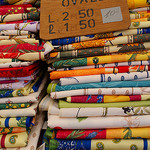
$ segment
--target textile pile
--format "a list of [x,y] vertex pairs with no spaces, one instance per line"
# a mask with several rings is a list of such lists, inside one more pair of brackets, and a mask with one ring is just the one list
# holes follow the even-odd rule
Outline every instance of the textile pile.
[[52,80],[47,89],[47,93],[50,94],[48,113],[48,127],[43,140],[46,144],[46,149],[68,150],[72,149],[76,150],[80,149],[91,150],[97,149],[102,150],[124,150],[131,149],[146,150],[150,149],[149,131],[150,127],[150,123],[149,119],[150,115],[150,75],[150,37],[149,4],[146,0],[128,0],[129,11],[130,11],[131,24],[128,30],[92,35],[62,39],[52,40],[51,42],[55,49],[50,52],[46,57],[49,64],[50,78]]
[[40,60],[44,60],[45,55],[51,51],[52,47],[49,42],[40,41],[38,35],[40,14],[40,10],[38,6],[40,1],[32,0],[1,0],[0,3],[0,54],[0,121],[0,148],[3,149],[17,150],[18,149],[29,149],[36,150],[37,143],[44,120],[44,114],[37,112],[38,104],[45,95],[45,87],[47,80],[48,75],[44,73],[45,70],[43,69],[45,64]]

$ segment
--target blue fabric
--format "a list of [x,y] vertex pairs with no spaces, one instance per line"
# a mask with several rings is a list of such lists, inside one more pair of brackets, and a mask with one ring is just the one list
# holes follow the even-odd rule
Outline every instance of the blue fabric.
[[[64,140],[54,139],[59,143],[56,149],[57,150],[72,150],[70,149],[75,150],[91,150],[91,140]],[[51,144],[51,139],[50,142]]]
[[33,117],[27,117],[26,122],[26,127],[30,127],[32,122]]
[[49,150],[49,139],[45,136],[45,132],[42,139],[42,144],[45,143],[45,150]]
[[37,92],[41,83],[43,79],[43,77],[40,77],[42,78],[38,78],[40,79],[34,84],[32,88],[34,91],[35,92]]
[[[65,45],[74,43],[79,42],[81,42],[81,37],[80,36],[78,37],[73,37],[67,38],[57,39],[51,40],[52,45]],[[88,37],[90,41],[90,37],[91,38],[93,39],[94,35],[88,35],[84,37]]]
[[5,1],[7,0],[0,0],[0,5],[7,5],[9,3]]
[[148,150],[148,143],[147,139],[143,139],[144,145],[143,150]]
[[137,29],[137,34],[143,34],[150,33],[150,28],[145,28],[141,29]]
[[5,120],[5,127],[8,128],[9,128],[9,123],[10,117],[7,117]]

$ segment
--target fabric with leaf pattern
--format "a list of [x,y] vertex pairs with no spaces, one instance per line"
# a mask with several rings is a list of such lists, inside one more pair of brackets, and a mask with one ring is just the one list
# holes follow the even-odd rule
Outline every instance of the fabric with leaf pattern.
[[49,59],[52,59],[56,61],[57,60],[62,59],[77,58],[84,57],[99,56],[106,55],[114,53],[121,53],[137,51],[142,51],[150,48],[150,43],[148,42],[144,42],[146,43],[138,43],[123,45],[111,46],[107,46],[96,48],[89,48],[77,50],[68,51],[58,52],[53,52],[49,54]]
[[[127,128],[109,129],[102,129],[92,130],[94,129],[88,130],[89,129],[85,130],[62,130],[58,129],[52,132],[53,133],[49,138],[54,138],[54,136],[53,134],[55,134],[55,137],[58,139],[137,139],[146,138],[150,138],[149,131],[150,127],[146,127],[144,128]],[[50,133],[50,132],[47,128],[46,132]]]
[[44,46],[44,42],[42,45],[40,45],[37,43],[26,43],[20,40],[20,42],[18,39],[17,43],[18,42],[17,44],[5,45],[1,45],[0,48],[0,52],[7,53],[11,53],[9,54],[14,53],[27,53],[36,52],[40,52],[44,51],[43,44]]
[[149,119],[150,115],[146,115],[130,116],[120,117],[122,116],[106,117],[87,117],[69,118],[62,118],[57,115],[48,115],[48,126],[53,129],[98,129],[115,128],[132,127],[145,127],[150,126],[150,123],[148,117]]
[[118,96],[120,95],[115,96],[111,95],[90,95],[86,96],[82,95],[84,96],[75,96],[67,97],[66,100],[67,102],[76,103],[106,103],[119,102],[134,101],[143,101],[148,100],[150,99],[150,95],[132,95],[128,96],[122,95]]
[[[93,35],[89,35],[77,37],[64,38],[51,40],[52,44],[55,45],[63,45],[70,44],[83,41],[98,39],[104,38],[108,38],[118,36],[134,35],[141,34],[145,34],[150,33],[150,30],[148,28],[144,28],[142,29],[130,29],[119,31],[110,32],[97,34]],[[57,51],[57,49],[53,50],[56,51]]]
[[0,118],[0,127],[4,128],[15,127],[19,127],[28,128],[33,125],[34,125],[35,119],[36,118],[30,117],[20,117],[12,118],[9,117],[5,118]]
[[120,62],[137,61],[142,61],[149,60],[150,58],[150,52],[144,51],[142,52],[137,52],[129,53],[123,54],[125,53],[113,55],[99,56],[92,57],[78,58],[63,60],[57,61],[51,64],[55,68],[65,68],[66,66],[69,67],[85,66],[96,65],[103,64]]
[[73,70],[88,69],[93,69],[107,67],[112,67],[127,66],[139,66],[137,65],[141,66],[146,65],[150,65],[150,60],[146,60],[148,61],[134,61],[130,62],[132,61],[126,62],[118,62],[114,63],[102,64],[97,65],[83,66],[74,67],[66,66],[63,68],[57,69],[51,66],[48,67],[48,71],[62,71]]
[[58,48],[56,49],[65,51],[68,50],[75,50],[79,49],[92,48],[96,47],[111,46],[122,44],[138,43],[149,42],[150,40],[150,34],[142,34],[138,35],[133,35],[123,36],[108,38],[93,40],[80,42],[66,45],[61,46]]

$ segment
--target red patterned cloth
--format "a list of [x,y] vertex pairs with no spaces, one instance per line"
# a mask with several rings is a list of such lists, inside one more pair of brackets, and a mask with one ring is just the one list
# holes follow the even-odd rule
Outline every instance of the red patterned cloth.
[[[38,46],[40,45],[37,43],[30,43],[32,44],[28,43],[23,43],[25,42],[20,39],[15,39],[15,41],[19,44],[4,45],[0,45],[0,52],[1,53],[0,56],[1,54],[1,57],[3,53],[7,54],[5,53],[14,53],[14,55],[18,53],[29,53],[33,52],[31,53],[36,52],[44,52],[43,44],[44,44],[43,42],[42,45]],[[10,58],[12,58],[11,56]]]
[[40,68],[41,64],[39,66],[39,62],[38,62],[36,63],[35,63],[29,66],[25,67],[10,68],[0,69],[0,77],[22,77],[29,76],[30,75],[38,69]]
[[24,5],[26,6],[22,5],[15,5],[17,6],[13,5],[7,5],[9,6],[6,5],[2,7],[1,5],[0,8],[0,15],[13,14],[17,14],[31,12],[26,8],[29,8],[33,6],[29,4],[30,5]]

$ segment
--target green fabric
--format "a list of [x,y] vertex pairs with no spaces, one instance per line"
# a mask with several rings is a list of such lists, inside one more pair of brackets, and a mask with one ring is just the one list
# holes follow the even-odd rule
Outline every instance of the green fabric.
[[57,82],[55,83],[53,82],[49,84],[47,88],[47,93],[55,92],[56,87],[58,83]]
[[137,107],[146,106],[150,106],[150,100],[146,101],[129,102],[125,102],[113,103],[69,103],[65,101],[61,100],[59,100],[59,108],[81,108],[79,107],[85,108],[83,107],[87,108],[106,107],[130,107],[128,106]]
[[26,108],[31,106],[31,103],[21,103],[13,104],[15,103],[11,103],[9,104],[0,104],[0,110],[3,109],[13,109]]

